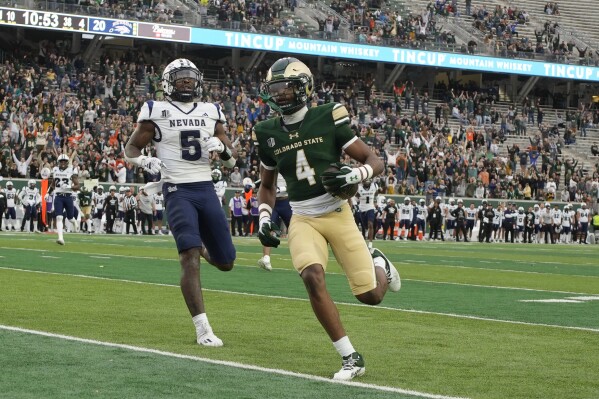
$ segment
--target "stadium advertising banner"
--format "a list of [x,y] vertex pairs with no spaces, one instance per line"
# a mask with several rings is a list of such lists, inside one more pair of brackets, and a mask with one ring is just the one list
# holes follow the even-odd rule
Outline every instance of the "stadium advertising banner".
[[170,41],[267,51],[371,61],[487,72],[569,79],[585,81],[599,81],[599,68],[535,61],[522,60],[429,51],[326,41],[209,29],[103,18],[5,7],[0,7],[0,25],[29,27],[39,29],[48,29],[96,34],[133,37],[164,41]]
[[599,81],[599,68],[532,61],[469,55],[387,47],[324,41],[258,34],[224,31],[199,28],[192,28],[192,43],[257,50],[311,55],[403,64],[470,70],[485,72],[513,74],[592,81]]
[[191,29],[187,27],[171,25],[166,25],[154,23],[148,23],[138,22],[138,37],[142,37],[161,40],[185,42],[190,42],[191,36]]

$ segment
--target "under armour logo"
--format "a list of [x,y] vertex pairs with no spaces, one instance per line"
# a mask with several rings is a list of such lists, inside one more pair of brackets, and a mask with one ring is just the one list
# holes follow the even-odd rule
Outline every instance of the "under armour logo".
[[289,136],[289,138],[290,140],[295,138],[299,138],[299,132],[297,132],[294,134],[290,133]]
[[358,179],[358,177],[356,176],[352,176],[351,178],[350,176],[350,181],[357,181]]
[[170,112],[167,110],[163,110],[162,113],[162,118],[169,118],[170,116]]
[[206,113],[205,113],[201,116],[203,117],[207,117],[210,116]]

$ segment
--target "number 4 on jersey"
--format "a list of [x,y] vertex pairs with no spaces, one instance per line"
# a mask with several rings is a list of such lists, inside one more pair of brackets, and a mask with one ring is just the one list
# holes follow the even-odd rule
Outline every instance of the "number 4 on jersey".
[[296,175],[298,182],[304,179],[308,180],[309,185],[314,185],[316,182],[315,177],[314,179],[315,173],[314,169],[310,166],[306,158],[304,150],[301,149],[297,151],[296,160]]

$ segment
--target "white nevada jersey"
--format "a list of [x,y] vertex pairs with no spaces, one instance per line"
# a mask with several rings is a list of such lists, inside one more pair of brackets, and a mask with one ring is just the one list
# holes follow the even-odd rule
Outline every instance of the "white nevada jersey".
[[71,177],[76,174],[72,167],[68,167],[62,171],[59,167],[54,167],[52,171],[52,177],[54,181],[55,187],[55,194],[62,193],[72,193],[71,183],[72,184]]
[[361,183],[358,188],[359,200],[360,200],[359,205],[359,212],[365,212],[370,210],[374,210],[375,206],[375,196],[378,190],[376,184],[372,183],[367,189]]
[[155,206],[156,211],[162,211],[164,208],[164,199],[163,194],[155,194],[153,195]]
[[210,103],[186,103],[166,101],[148,101],[143,105],[138,118],[137,122],[150,121],[155,127],[153,143],[156,148],[157,156],[165,165],[161,172],[163,182],[178,183],[187,183],[201,181],[212,181],[209,154],[204,148],[204,140],[214,136],[215,127],[217,122],[226,123],[225,118],[218,105]]
[[20,196],[22,205],[27,205],[34,206],[41,201],[41,197],[37,188],[32,189],[28,187],[25,187],[22,191]]
[[[16,205],[17,191],[17,190],[13,188],[11,189],[6,189],[5,192],[7,200],[7,207],[10,208],[14,208]],[[4,215],[0,215],[1,218]]]
[[224,197],[226,191],[227,185],[227,183],[226,182],[221,180],[215,183],[214,184],[215,191],[219,199],[223,199],[221,198]]

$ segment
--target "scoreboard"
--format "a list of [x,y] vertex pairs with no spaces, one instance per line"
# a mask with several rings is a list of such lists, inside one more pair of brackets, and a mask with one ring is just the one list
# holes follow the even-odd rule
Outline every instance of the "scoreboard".
[[19,8],[0,7],[0,25],[26,27],[40,29],[45,29],[117,36],[135,37],[158,40],[163,40],[189,43],[191,39],[191,28],[183,26],[122,20],[58,13],[50,11],[17,9]]
[[28,27],[61,30],[70,30],[86,32],[88,29],[88,18],[76,15],[64,14],[46,11],[37,11],[0,7],[0,24],[5,25],[14,25]]

